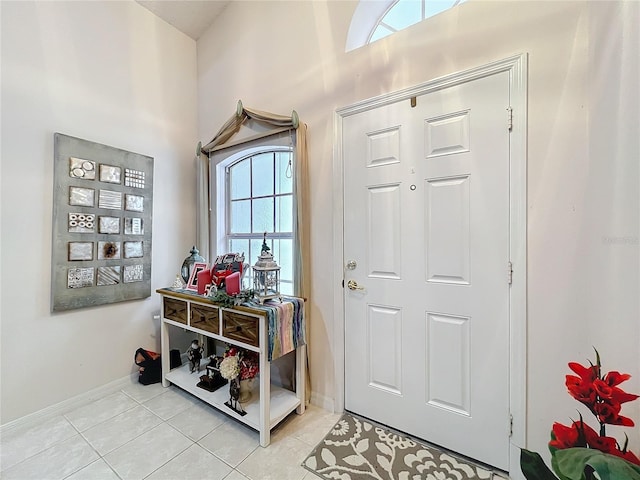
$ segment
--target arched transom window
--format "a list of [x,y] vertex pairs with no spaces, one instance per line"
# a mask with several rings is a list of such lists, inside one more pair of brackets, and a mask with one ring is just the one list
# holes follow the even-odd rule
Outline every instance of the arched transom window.
[[346,52],[362,46],[371,43],[463,3],[466,0],[390,0],[382,1],[360,0],[353,17],[347,39]]

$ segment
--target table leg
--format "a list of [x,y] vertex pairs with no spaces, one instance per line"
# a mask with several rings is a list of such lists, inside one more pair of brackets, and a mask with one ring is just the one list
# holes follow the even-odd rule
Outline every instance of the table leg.
[[169,328],[162,318],[161,321],[161,356],[162,384],[164,388],[170,386],[170,382],[165,379],[166,374],[168,374],[170,370],[170,363],[169,340]]
[[307,354],[307,350],[306,345],[301,345],[296,350],[296,397],[300,400],[300,404],[296,410],[296,414],[302,414],[305,412],[306,404],[306,376]]
[[267,359],[266,349],[264,349],[260,354],[260,438],[260,445],[263,447],[269,446],[270,441],[270,364]]

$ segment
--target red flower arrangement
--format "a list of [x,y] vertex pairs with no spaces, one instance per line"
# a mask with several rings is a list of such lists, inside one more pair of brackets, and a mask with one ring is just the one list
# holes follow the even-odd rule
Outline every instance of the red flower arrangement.
[[253,379],[259,372],[259,357],[257,352],[252,351],[228,345],[224,353],[223,359],[221,363],[221,373],[224,378],[229,379],[239,376],[241,380]]
[[[571,361],[568,366],[576,375],[566,375],[565,383],[571,396],[586,406],[599,422],[599,433],[585,423],[580,413],[580,419],[567,426],[557,422],[553,424],[549,446],[552,457],[552,469],[563,479],[589,480],[594,478],[627,479],[640,479],[640,459],[628,449],[628,436],[622,448],[615,438],[606,436],[606,425],[631,427],[635,425],[631,418],[620,415],[622,404],[638,399],[638,395],[625,392],[618,385],[630,378],[630,374],[624,374],[614,371],[602,374],[600,355],[596,349],[596,363],[585,366]],[[522,449],[521,456],[521,468],[527,479],[547,478],[552,479],[556,478],[546,466],[538,454]]]

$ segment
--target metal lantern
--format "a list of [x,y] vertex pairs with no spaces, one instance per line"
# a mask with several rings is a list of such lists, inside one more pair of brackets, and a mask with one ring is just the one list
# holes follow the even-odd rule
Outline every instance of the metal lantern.
[[183,263],[181,269],[180,274],[186,285],[189,280],[195,262],[205,262],[205,259],[199,255],[199,250],[194,245],[190,252],[191,255],[186,258]]
[[266,242],[266,234],[265,232],[260,256],[253,267],[253,273],[254,293],[262,304],[266,299],[280,298],[280,268],[275,261]]

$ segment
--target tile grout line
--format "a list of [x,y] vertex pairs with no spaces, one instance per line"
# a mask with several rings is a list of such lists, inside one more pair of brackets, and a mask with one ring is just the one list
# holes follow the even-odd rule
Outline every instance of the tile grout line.
[[[117,478],[122,479],[112,464],[105,458],[116,450],[136,441],[141,436],[163,425],[168,427],[188,440],[186,447],[174,454],[161,465],[157,466],[151,473],[145,475],[145,479],[174,460],[190,448],[196,445],[209,455],[228,467],[229,471],[222,479],[235,474],[239,478],[251,480],[253,477],[247,475],[239,469],[244,462],[260,448],[259,444],[252,447],[248,453],[244,454],[235,466],[226,461],[200,443],[203,439],[225,425],[229,424],[225,415],[223,421],[203,435],[197,434],[192,439],[187,433],[183,433],[179,427],[181,419],[176,426],[171,423],[177,416],[184,413],[198,405],[190,405],[165,420],[145,404],[172,390],[165,388],[148,398],[140,399],[133,396],[135,392],[129,393],[121,389],[108,395],[114,395],[114,402],[117,409],[119,406],[117,393],[122,394],[126,399],[133,400],[125,409],[89,427],[82,428],[83,421],[90,421],[92,409],[88,409],[88,414],[77,416],[78,424],[73,423],[71,419],[74,411],[87,407],[93,403],[99,402],[103,398],[97,398],[93,401],[79,406],[75,409],[59,413],[61,421],[60,425],[64,425],[64,432],[71,428],[67,433],[72,434],[67,438],[56,439],[55,443],[24,459],[9,468],[19,465],[59,445],[64,442],[77,436],[78,441],[87,446],[98,457],[93,460],[69,473],[65,473],[61,480],[69,478],[86,468],[101,460],[105,463],[107,467]],[[86,434],[91,430],[97,427],[98,431],[109,422],[136,409],[138,407],[142,407],[153,416],[158,423],[152,427],[138,434],[124,443],[101,454],[91,442]],[[293,430],[282,438],[290,437],[295,439],[303,445],[311,447],[306,441],[301,438],[302,434]],[[35,423],[24,432],[39,425]],[[185,428],[185,432],[191,431]],[[112,406],[107,403],[107,407]]]

